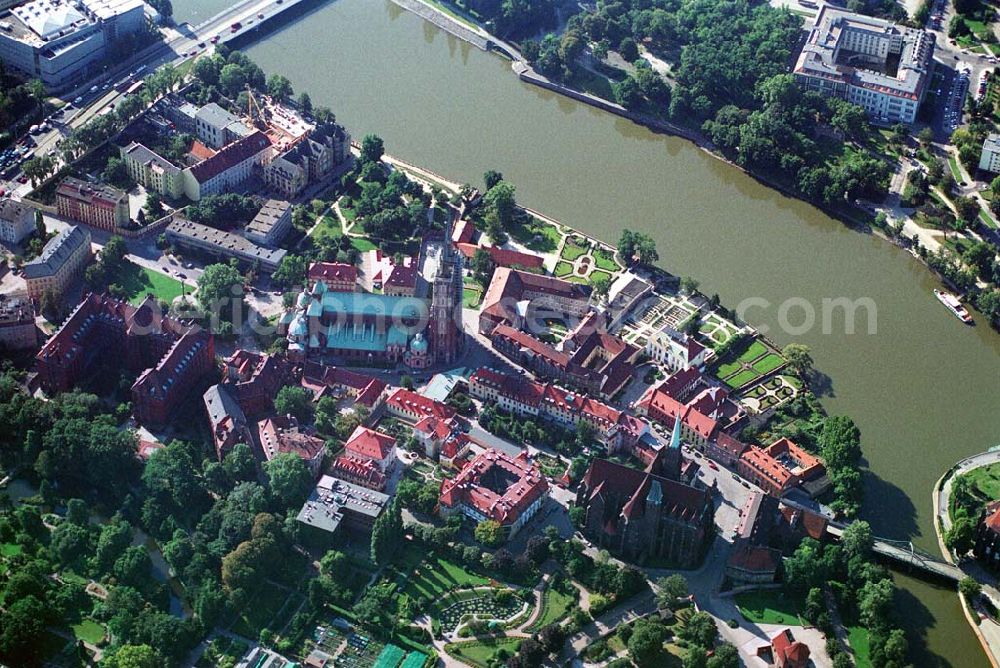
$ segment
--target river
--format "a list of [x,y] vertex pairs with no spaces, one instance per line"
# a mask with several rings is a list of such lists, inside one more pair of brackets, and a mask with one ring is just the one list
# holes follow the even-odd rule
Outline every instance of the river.
[[[505,60],[475,50],[385,0],[332,0],[248,48],[247,53],[269,73],[284,73],[298,90],[307,90],[315,103],[329,105],[357,139],[372,131],[384,137],[388,152],[456,180],[481,185],[481,173],[494,167],[516,186],[519,202],[612,243],[624,227],[649,232],[656,240],[664,269],[698,279],[705,294],[717,293],[730,307],[747,298],[762,298],[772,305],[749,310],[747,318],[781,345],[797,340],[810,346],[818,370],[830,379],[821,399],[830,413],[852,415],[861,429],[868,466],[864,515],[882,537],[911,538],[920,546],[937,553],[932,521],[931,487],[954,461],[1000,442],[1000,337],[978,317],[976,327],[963,326],[936,301],[930,291],[937,285],[927,270],[907,253],[869,235],[851,231],[812,206],[781,195],[682,140],[653,133],[621,119],[517,81]],[[899,607],[909,630],[916,664],[978,668],[987,664],[952,592],[898,575],[904,592]],[[779,305],[790,299],[805,300],[819,315],[823,298],[870,298],[877,307],[877,331],[870,335],[863,314],[854,335],[846,334],[843,318],[836,318],[829,334],[818,325],[797,337],[779,329]],[[226,0],[173,0],[178,18],[200,21],[227,5]],[[794,324],[802,323],[802,307],[795,307],[787,318]]]

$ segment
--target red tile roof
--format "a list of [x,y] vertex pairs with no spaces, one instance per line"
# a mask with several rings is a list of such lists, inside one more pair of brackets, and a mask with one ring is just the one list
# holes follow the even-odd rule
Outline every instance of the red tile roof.
[[476,232],[475,228],[470,221],[463,219],[457,222],[453,230],[451,241],[456,244],[468,244],[473,241]]
[[258,425],[259,440],[266,459],[270,460],[279,453],[294,453],[307,462],[323,455],[325,448],[325,441],[318,437],[301,432],[294,418],[278,416],[260,421]]
[[542,269],[544,265],[544,258],[537,255],[493,246],[489,247],[482,247],[471,243],[457,242],[456,247],[463,256],[470,258],[481,248],[487,252],[495,264],[500,267],[506,267],[530,269]]
[[808,665],[810,653],[808,646],[801,642],[795,641],[789,629],[785,629],[772,639],[771,645],[776,665],[782,668],[804,668]]
[[353,284],[357,281],[358,271],[357,267],[351,264],[346,263],[326,262],[314,262],[309,266],[308,275],[308,279],[310,283],[318,280],[337,283],[344,282],[349,282]]
[[381,490],[385,487],[386,477],[377,464],[371,460],[358,458],[344,454],[335,459],[330,468],[330,472],[333,476],[350,481],[375,490]]
[[198,183],[204,183],[250,158],[260,153],[271,146],[270,141],[265,134],[258,130],[245,137],[237,140],[228,145],[215,154],[190,168],[191,175],[195,178]]
[[394,408],[400,412],[411,415],[415,414],[419,417],[430,416],[445,420],[455,417],[458,413],[454,408],[423,396],[415,392],[401,388],[391,395],[387,401],[387,405],[390,409]]
[[345,444],[345,452],[349,455],[363,459],[382,461],[388,457],[396,443],[395,438],[377,431],[358,425]]
[[[462,469],[455,478],[443,480],[439,500],[442,506],[452,508],[462,505],[467,505],[486,517],[506,526],[512,524],[532,505],[548,492],[548,483],[537,468],[529,463],[524,453],[515,457],[494,449],[488,449],[477,456]],[[499,487],[498,481],[509,481],[505,489]]]

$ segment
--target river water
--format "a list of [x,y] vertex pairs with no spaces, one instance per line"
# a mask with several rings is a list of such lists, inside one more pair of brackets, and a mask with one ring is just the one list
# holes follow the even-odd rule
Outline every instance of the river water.
[[[680,139],[653,133],[626,121],[518,81],[507,62],[468,46],[385,0],[331,0],[246,49],[265,72],[286,74],[297,90],[308,90],[315,104],[329,105],[357,139],[372,131],[384,137],[388,152],[460,182],[480,183],[483,171],[498,168],[516,187],[519,202],[612,243],[625,227],[653,234],[664,269],[698,279],[705,294],[717,293],[731,307],[750,297],[770,303],[747,310],[748,322],[765,330],[780,346],[795,340],[811,346],[817,369],[829,378],[822,399],[829,413],[851,415],[861,428],[867,463],[865,515],[880,536],[909,539],[936,554],[930,490],[936,480],[954,461],[1000,443],[1000,337],[978,317],[976,327],[963,326],[933,298],[934,279],[912,256],[874,237],[850,230],[810,205],[783,196]],[[904,593],[898,607],[907,626],[917,665],[988,666],[952,592],[898,574]],[[853,334],[846,333],[843,316],[828,318],[829,329],[821,326],[823,299],[871,299],[878,311],[873,334],[862,311]],[[227,0],[173,0],[178,19],[199,22],[227,5]],[[816,313],[817,324],[804,333],[781,330],[781,305],[793,299],[786,321],[799,326],[808,307]]]

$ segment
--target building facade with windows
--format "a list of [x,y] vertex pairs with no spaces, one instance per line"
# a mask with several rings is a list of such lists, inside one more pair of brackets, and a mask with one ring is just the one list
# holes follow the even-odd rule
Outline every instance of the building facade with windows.
[[127,195],[122,191],[103,184],[94,184],[72,177],[66,177],[56,189],[56,206],[59,216],[104,230],[113,232],[129,223],[129,208]]
[[181,169],[147,147],[137,142],[133,142],[127,146],[121,148],[121,156],[132,179],[142,185],[148,190],[154,191],[161,196],[173,200],[184,195],[184,182]]
[[23,203],[10,199],[2,199],[0,203],[0,241],[12,244],[18,244],[35,230],[35,210]]
[[23,272],[29,298],[37,300],[47,291],[57,295],[65,290],[67,286],[82,275],[85,268],[92,258],[90,233],[85,227],[71,226],[59,233],[47,242],[40,255],[24,265]]
[[934,34],[925,30],[901,26],[886,20],[853,13],[829,4],[822,4],[793,71],[797,83],[803,88],[844,99],[863,108],[872,120],[888,124],[899,123],[912,124],[916,119],[918,108],[925,98],[933,74]]

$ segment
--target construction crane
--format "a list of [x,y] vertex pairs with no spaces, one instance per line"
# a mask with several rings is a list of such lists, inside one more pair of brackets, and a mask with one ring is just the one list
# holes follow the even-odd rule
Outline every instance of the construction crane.
[[253,90],[248,83],[246,89],[248,100],[247,120],[253,126],[261,130],[267,130],[269,126],[270,111],[266,107],[262,106],[255,95]]

